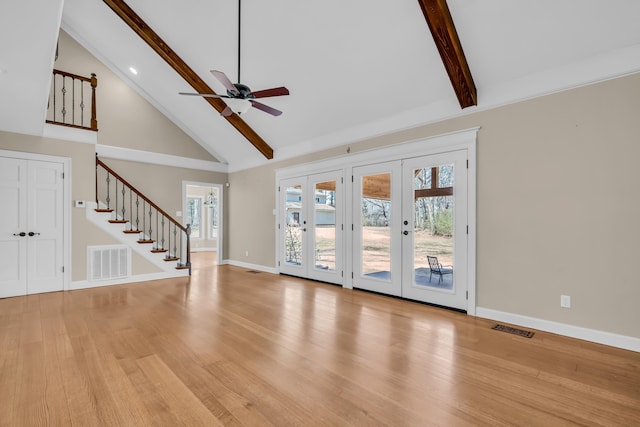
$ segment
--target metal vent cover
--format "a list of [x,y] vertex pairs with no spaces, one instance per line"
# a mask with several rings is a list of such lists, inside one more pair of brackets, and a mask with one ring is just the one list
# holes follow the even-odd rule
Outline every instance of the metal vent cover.
[[87,273],[87,281],[96,281],[110,279],[125,278],[130,276],[131,272],[131,251],[129,247],[124,245],[109,245],[105,246],[87,246],[87,260],[88,264]]

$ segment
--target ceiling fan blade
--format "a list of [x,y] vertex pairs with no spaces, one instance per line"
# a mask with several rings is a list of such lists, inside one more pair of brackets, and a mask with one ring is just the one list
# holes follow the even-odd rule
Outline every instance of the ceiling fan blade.
[[279,96],[289,95],[289,90],[285,87],[279,87],[275,88],[267,89],[253,92],[252,93],[255,98],[261,98]]
[[210,71],[219,82],[222,83],[227,90],[233,92],[237,92],[237,88],[234,85],[226,75],[226,74],[220,71],[214,70],[210,70]]
[[211,94],[190,93],[184,92],[179,92],[180,95],[196,96],[214,98],[229,98],[229,97],[225,95]]
[[222,116],[227,117],[233,114],[233,110],[228,106],[226,106],[224,110],[221,113]]
[[265,112],[274,116],[280,116],[283,112],[274,108],[261,103],[253,100],[249,100],[253,107]]

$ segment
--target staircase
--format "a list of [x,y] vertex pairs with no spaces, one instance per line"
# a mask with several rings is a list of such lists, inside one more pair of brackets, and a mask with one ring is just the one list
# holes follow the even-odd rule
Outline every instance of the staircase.
[[145,258],[164,272],[179,271],[185,273],[176,275],[191,275],[190,248],[190,226],[183,226],[104,163],[96,155],[96,201],[87,205],[87,219]]

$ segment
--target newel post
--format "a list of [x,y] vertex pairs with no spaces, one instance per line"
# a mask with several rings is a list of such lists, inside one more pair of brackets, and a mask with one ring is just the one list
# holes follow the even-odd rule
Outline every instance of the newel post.
[[96,96],[96,92],[95,90],[97,86],[97,78],[95,73],[92,73],[91,76],[91,82],[90,82],[92,94],[91,109],[92,107],[91,114],[91,129],[97,132],[98,128],[97,121]]

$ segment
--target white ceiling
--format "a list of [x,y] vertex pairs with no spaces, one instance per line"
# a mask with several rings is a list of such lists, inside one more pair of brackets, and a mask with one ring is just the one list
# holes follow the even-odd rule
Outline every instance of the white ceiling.
[[[506,0],[448,0],[450,9],[478,91],[478,106],[461,110],[436,49],[417,0],[325,0],[317,3],[294,0],[244,0],[242,6],[242,82],[257,90],[284,85],[290,89],[291,96],[264,99],[265,103],[285,112],[278,118],[253,109],[241,117],[275,149],[275,160],[303,154],[551,92],[640,71],[640,2],[633,0],[541,0],[534,2]],[[262,164],[268,161],[203,99],[177,95],[192,89],[100,0],[23,0],[4,4],[0,24],[0,35],[5,41],[0,59],[0,89],[4,100],[0,106],[0,129],[37,134],[41,132],[57,29],[59,25],[215,156],[228,164],[231,171]],[[218,93],[224,93],[223,87],[208,72],[211,68],[225,71],[234,82],[237,77],[237,0],[128,0],[128,4],[166,41],[168,45]],[[131,65],[140,72],[135,77],[128,72]]]

